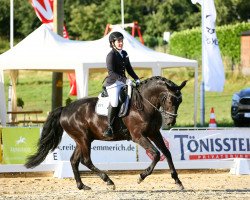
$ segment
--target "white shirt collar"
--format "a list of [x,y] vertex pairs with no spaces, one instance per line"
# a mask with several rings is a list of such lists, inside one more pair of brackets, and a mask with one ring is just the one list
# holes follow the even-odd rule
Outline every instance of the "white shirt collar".
[[117,50],[122,57],[123,57],[122,50]]

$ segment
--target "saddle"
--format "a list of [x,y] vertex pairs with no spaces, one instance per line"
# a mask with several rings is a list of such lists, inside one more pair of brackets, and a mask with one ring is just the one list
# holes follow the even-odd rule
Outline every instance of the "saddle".
[[[127,84],[123,86],[121,90],[120,90],[118,107],[119,107],[118,117],[121,118],[127,115],[129,108],[129,104],[132,92],[132,84],[128,84],[127,82]],[[98,115],[107,116],[108,114],[108,112],[109,100],[107,91],[105,87],[103,87],[103,91],[98,95],[98,99],[97,103],[95,107],[95,111]]]

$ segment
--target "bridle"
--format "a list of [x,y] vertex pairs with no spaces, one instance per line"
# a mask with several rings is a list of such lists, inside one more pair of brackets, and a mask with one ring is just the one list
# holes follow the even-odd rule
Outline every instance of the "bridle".
[[[144,98],[151,106],[155,108],[155,110],[156,110],[161,113],[164,118],[166,118],[168,116],[175,117],[175,119],[178,115],[179,114],[172,113],[165,110],[164,109],[163,107],[164,106],[160,106],[163,108],[162,110],[159,109],[155,106],[148,100],[145,98]],[[163,96],[161,100],[162,103],[163,101],[163,104],[166,100],[170,100],[171,96],[177,99],[178,101],[182,96],[182,94],[181,94],[178,96],[169,92],[167,92],[166,95]]]

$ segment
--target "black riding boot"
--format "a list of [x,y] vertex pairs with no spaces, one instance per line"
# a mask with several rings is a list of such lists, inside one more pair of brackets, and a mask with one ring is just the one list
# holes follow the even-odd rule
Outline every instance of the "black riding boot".
[[118,109],[117,107],[113,107],[110,105],[108,109],[108,129],[104,132],[104,136],[107,138],[108,138],[112,139],[114,135],[113,134],[113,126],[115,118],[117,114]]

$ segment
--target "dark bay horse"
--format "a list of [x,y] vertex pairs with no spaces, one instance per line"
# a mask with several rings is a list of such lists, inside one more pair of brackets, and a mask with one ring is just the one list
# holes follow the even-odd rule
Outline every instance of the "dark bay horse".
[[[173,163],[170,151],[166,147],[160,131],[162,124],[162,119],[164,119],[166,124],[170,126],[174,125],[176,121],[178,107],[182,101],[181,89],[185,86],[187,81],[183,81],[180,86],[165,78],[157,76],[142,81],[138,88],[133,90],[131,101],[131,106],[127,115],[120,120],[116,120],[114,125],[115,135],[114,141],[123,140],[131,140],[138,144],[151,153],[153,160],[149,167],[139,175],[138,183],[142,182],[146,177],[152,173],[155,166],[160,159],[160,153],[157,148],[161,151],[166,158],[170,169],[171,175],[177,185],[181,189],[185,189],[179,179]],[[114,183],[105,172],[100,170],[94,166],[90,157],[91,143],[95,140],[105,140],[103,133],[107,127],[107,117],[97,115],[95,111],[95,106],[97,101],[97,97],[90,97],[77,100],[66,107],[61,107],[56,109],[50,113],[44,125],[38,145],[37,153],[29,157],[25,165],[28,168],[32,168],[40,164],[44,161],[49,152],[54,150],[59,144],[62,138],[63,130],[76,142],[76,147],[71,157],[70,161],[78,189],[82,189],[87,190],[91,188],[83,184],[79,171],[79,164],[80,162],[92,171],[98,174],[103,181],[109,186],[115,187]],[[120,133],[120,121],[122,121],[127,128],[128,134]],[[160,106],[162,111],[159,111]]]

